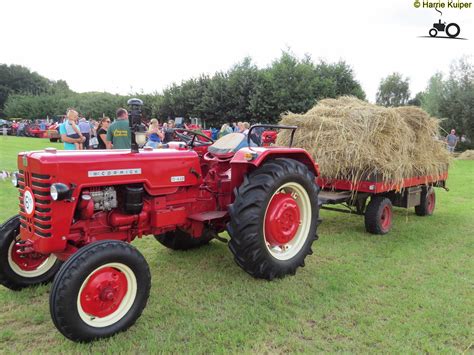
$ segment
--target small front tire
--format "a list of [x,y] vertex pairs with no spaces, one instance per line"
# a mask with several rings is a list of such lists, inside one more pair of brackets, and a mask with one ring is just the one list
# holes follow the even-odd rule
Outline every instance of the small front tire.
[[33,252],[20,254],[28,247],[21,246],[25,243],[20,240],[20,216],[16,215],[5,222],[0,228],[0,284],[12,290],[20,290],[24,288],[46,283],[51,281],[63,263],[52,254],[46,255]]
[[436,198],[434,189],[431,187],[423,187],[422,190],[420,200],[420,205],[416,206],[415,207],[415,213],[419,216],[429,216],[433,214],[434,212],[435,207],[436,203]]
[[372,196],[370,201],[366,209],[365,214],[365,225],[367,232],[374,234],[382,235],[387,233],[391,230],[393,215],[393,210],[391,201],[387,198],[382,196]]
[[57,328],[65,337],[77,342],[88,342],[96,339],[108,337],[125,330],[132,326],[140,316],[146,305],[149,296],[151,284],[151,277],[147,262],[144,258],[133,246],[121,241],[101,241],[89,245],[81,249],[68,259],[59,272],[54,281],[50,296],[50,311],[53,322]]

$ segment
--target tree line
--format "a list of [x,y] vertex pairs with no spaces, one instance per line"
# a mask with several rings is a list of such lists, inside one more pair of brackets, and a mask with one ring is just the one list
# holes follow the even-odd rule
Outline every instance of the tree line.
[[[319,99],[344,95],[352,95],[365,100],[365,95],[350,66],[343,61],[332,63],[312,60],[309,56],[298,58],[287,51],[265,68],[258,68],[248,56],[228,70],[209,75],[203,75],[170,85],[160,93],[135,93],[125,96],[101,92],[77,93],[71,90],[64,80],[52,81],[24,67],[16,65],[0,65],[0,116],[28,118],[40,118],[62,115],[67,107],[74,107],[87,117],[113,116],[117,107],[125,106],[128,98],[135,95],[145,102],[143,110],[146,117],[164,119],[179,117],[199,117],[207,120],[208,124],[215,126],[228,121],[277,122],[281,114],[288,111],[302,113],[311,108]],[[411,97],[409,78],[397,72],[381,79],[376,98],[376,103],[386,106],[418,105],[434,116],[442,119],[441,125],[447,130],[455,127],[459,134],[464,134],[474,140],[474,67],[469,58],[463,57],[453,62],[449,75],[436,73],[431,77],[425,90]]]
[[[31,77],[43,79],[27,83],[34,89],[24,90],[10,90],[6,99],[0,103],[0,108],[7,117],[36,118],[63,114],[66,107],[74,107],[86,116],[95,117],[105,114],[111,116],[116,107],[125,105],[128,98],[133,95],[143,99],[145,104],[144,112],[147,117],[156,117],[163,119],[178,117],[200,117],[215,125],[231,120],[277,122],[282,112],[304,112],[313,106],[318,99],[346,95],[353,95],[365,100],[365,95],[350,66],[344,62],[328,63],[324,61],[315,62],[308,56],[300,59],[287,52],[283,52],[281,56],[265,68],[258,68],[250,58],[245,58],[228,70],[210,75],[204,75],[171,85],[159,93],[146,94],[137,93],[127,96],[115,95],[107,93],[75,93],[67,87],[62,90],[54,90],[48,86],[58,86],[35,73],[31,73]],[[0,83],[4,79],[0,69]]]

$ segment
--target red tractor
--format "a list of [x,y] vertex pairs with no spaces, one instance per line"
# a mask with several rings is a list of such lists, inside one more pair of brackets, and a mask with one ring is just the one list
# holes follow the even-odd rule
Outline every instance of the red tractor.
[[[63,335],[74,341],[87,341],[110,336],[133,325],[144,309],[150,292],[151,276],[146,260],[130,243],[137,237],[153,235],[158,242],[171,249],[184,250],[202,246],[227,229],[230,236],[229,247],[237,264],[255,278],[272,279],[294,274],[311,252],[318,224],[318,187],[314,180],[319,174],[318,167],[305,150],[291,147],[253,147],[248,136],[238,133],[229,134],[215,142],[200,132],[186,131],[192,138],[186,142],[172,142],[157,149],[139,150],[132,133],[132,150],[61,151],[51,148],[41,151],[18,153],[18,170],[13,181],[19,190],[19,214],[6,221],[0,228],[0,283],[14,291],[54,279],[50,295],[50,311],[54,324]],[[141,100],[131,99],[131,131],[136,131],[140,116]],[[294,126],[277,126],[294,131]]]

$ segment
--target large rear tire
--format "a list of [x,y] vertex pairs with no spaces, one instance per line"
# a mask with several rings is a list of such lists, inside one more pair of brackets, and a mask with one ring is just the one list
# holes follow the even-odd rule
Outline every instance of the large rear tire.
[[79,342],[86,342],[111,336],[119,332],[124,331],[134,324],[141,314],[146,305],[150,293],[151,279],[150,273],[146,259],[132,246],[122,241],[101,241],[89,245],[81,249],[71,256],[64,264],[54,281],[50,296],[50,311],[53,322],[57,328],[63,335],[71,340]]
[[195,238],[191,236],[187,233],[179,229],[169,232],[164,233],[159,235],[155,235],[155,239],[163,245],[168,248],[174,250],[187,250],[197,248],[208,244],[213,237],[209,230],[204,229],[203,235],[199,238]]
[[295,274],[297,268],[304,265],[304,261],[307,255],[312,254],[311,248],[313,241],[317,239],[316,233],[319,213],[318,200],[319,189],[315,182],[315,177],[304,164],[292,159],[282,158],[266,162],[259,168],[244,177],[243,183],[235,191],[235,201],[229,208],[230,220],[228,227],[230,238],[229,247],[237,264],[253,277],[271,280],[290,274]]
[[12,290],[20,290],[24,288],[46,283],[51,281],[61,266],[62,262],[53,255],[45,255],[33,252],[27,253],[23,253],[26,248],[19,237],[20,231],[20,216],[16,215],[5,222],[0,228],[0,284]]

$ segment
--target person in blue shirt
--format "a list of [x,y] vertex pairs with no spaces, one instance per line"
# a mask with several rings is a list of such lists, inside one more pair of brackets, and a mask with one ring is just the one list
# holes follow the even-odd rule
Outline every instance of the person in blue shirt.
[[[68,131],[65,125],[66,125],[67,121],[67,117],[64,122],[59,126],[59,133],[61,137],[62,142],[64,143],[64,149],[67,150],[76,150],[77,144],[78,144],[82,143],[84,139],[80,137],[78,138],[73,138],[68,136]],[[68,112],[71,111],[75,111],[73,110],[68,110]]]
[[157,147],[159,143],[161,143],[164,138],[164,135],[160,130],[157,119],[153,119],[150,121],[150,125],[147,133],[148,139],[146,146],[153,147],[151,148],[155,148]]

